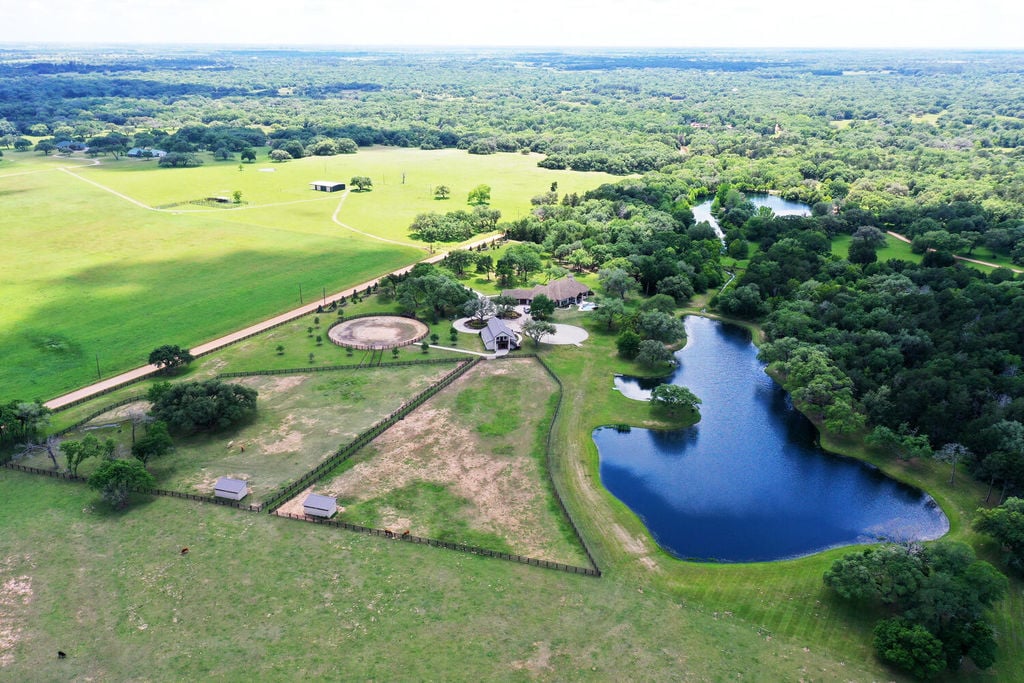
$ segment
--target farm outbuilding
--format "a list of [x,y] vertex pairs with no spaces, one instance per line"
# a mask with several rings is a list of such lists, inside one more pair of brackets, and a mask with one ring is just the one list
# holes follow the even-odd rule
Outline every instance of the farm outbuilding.
[[240,500],[246,496],[248,492],[248,485],[246,481],[226,477],[222,477],[217,480],[214,489],[214,493],[215,497],[233,500]]
[[337,512],[337,499],[317,494],[309,494],[303,503],[303,510],[306,515],[325,518],[330,518]]
[[500,319],[493,317],[487,320],[487,326],[481,330],[481,337],[486,349],[490,351],[507,351],[519,348],[516,332]]
[[331,181],[324,181],[315,181],[310,184],[313,189],[317,191],[330,192],[340,191],[346,189],[346,184],[341,182]]

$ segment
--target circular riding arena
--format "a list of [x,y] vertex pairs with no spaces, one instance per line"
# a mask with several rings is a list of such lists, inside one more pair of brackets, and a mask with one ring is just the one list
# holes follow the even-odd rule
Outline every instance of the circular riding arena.
[[400,347],[419,342],[427,336],[429,329],[425,324],[415,319],[398,316],[376,315],[345,320],[333,325],[328,332],[329,339],[334,343],[341,346],[358,349],[387,349]]

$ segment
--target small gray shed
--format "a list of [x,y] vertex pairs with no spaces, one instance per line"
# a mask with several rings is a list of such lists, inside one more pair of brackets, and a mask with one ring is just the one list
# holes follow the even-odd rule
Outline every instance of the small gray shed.
[[304,513],[307,515],[325,518],[330,518],[337,512],[337,502],[335,498],[316,494],[309,494],[306,498],[303,504]]
[[226,477],[222,477],[217,480],[214,489],[214,493],[215,497],[235,500],[241,500],[248,494],[248,486],[246,481]]

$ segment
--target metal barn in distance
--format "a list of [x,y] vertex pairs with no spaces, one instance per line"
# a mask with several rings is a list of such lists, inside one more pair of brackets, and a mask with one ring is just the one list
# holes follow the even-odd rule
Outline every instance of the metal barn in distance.
[[331,192],[346,190],[346,184],[342,182],[320,180],[311,182],[310,184],[313,190],[325,192]]

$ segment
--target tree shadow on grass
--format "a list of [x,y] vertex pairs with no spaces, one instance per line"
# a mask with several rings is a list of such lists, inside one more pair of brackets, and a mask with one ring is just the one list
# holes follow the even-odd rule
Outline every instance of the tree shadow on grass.
[[0,332],[0,395],[11,398],[50,397],[146,363],[149,351],[170,341],[190,347],[311,301],[351,284],[368,280],[412,260],[403,248],[369,246],[356,252],[339,239],[307,238],[304,251],[285,252],[275,249],[240,251],[218,258],[183,258],[151,263],[112,263],[92,267],[40,284],[47,298],[23,319],[6,321]]

